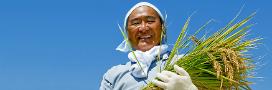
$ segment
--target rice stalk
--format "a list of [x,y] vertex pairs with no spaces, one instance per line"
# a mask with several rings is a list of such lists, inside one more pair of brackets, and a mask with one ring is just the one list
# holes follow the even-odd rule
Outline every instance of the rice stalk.
[[[261,38],[256,38],[249,40],[244,39],[248,33],[247,30],[254,25],[252,24],[247,25],[248,21],[249,21],[254,17],[256,13],[255,12],[250,15],[241,21],[237,23],[233,24],[236,19],[238,15],[227,24],[224,28],[220,29],[215,33],[210,36],[206,39],[203,38],[204,36],[198,39],[195,34],[189,37],[184,37],[190,20],[190,16],[186,21],[174,46],[169,57],[164,70],[176,72],[173,70],[173,66],[170,62],[175,54],[176,56],[178,49],[190,48],[186,52],[184,56],[174,63],[185,69],[189,74],[191,78],[193,83],[201,90],[207,90],[205,89],[214,90],[243,89],[250,90],[251,88],[249,86],[251,82],[246,79],[254,77],[248,74],[254,69],[254,65],[252,62],[253,60],[246,54],[251,48],[255,48],[257,43]],[[151,83],[149,83],[143,90],[160,90],[162,89]],[[207,23],[201,27],[196,33],[197,33],[206,26]],[[190,46],[192,47],[187,47],[188,43],[192,43],[191,42],[195,44]]]

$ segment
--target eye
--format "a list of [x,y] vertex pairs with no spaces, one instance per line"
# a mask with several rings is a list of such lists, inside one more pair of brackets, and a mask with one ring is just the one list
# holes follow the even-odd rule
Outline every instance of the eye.
[[151,24],[151,23],[155,22],[155,20],[156,18],[152,16],[148,16],[147,19],[147,23]]
[[139,25],[141,23],[137,22],[133,22],[132,25]]
[[147,23],[151,24],[152,23],[156,21],[154,20],[148,20]]
[[132,20],[131,23],[131,25],[137,26],[142,23],[139,21],[141,20],[135,19],[137,20]]

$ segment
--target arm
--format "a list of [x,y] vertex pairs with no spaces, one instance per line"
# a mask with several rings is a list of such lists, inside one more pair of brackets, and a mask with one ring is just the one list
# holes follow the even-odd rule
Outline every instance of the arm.
[[101,82],[100,89],[98,90],[112,90],[113,88],[113,84],[106,78],[108,78],[107,75],[109,74],[105,73]]

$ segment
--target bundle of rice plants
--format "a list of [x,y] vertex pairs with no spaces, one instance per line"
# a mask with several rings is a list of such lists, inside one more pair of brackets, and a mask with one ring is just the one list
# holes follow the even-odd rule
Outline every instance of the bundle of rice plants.
[[[174,63],[175,64],[185,69],[189,74],[193,83],[197,86],[199,90],[205,90],[207,89],[212,90],[217,89],[215,90],[222,89],[245,89],[250,90],[249,86],[251,82],[246,79],[254,77],[249,74],[254,68],[253,60],[245,53],[252,48],[256,48],[257,41],[262,38],[256,38],[248,40],[245,38],[248,33],[248,29],[254,24],[247,24],[247,22],[253,18],[256,14],[255,12],[250,15],[241,21],[237,23],[233,24],[236,19],[240,15],[238,15],[225,26],[224,28],[220,29],[215,33],[206,38],[204,34],[199,40],[196,36],[196,34],[205,28],[207,24],[212,21],[209,21],[205,24],[198,30],[197,30],[195,34],[189,37],[186,37],[186,31],[190,21],[190,16],[184,25],[178,38],[170,54],[164,69],[170,71],[175,72],[173,68],[172,59],[174,55],[178,54],[178,51],[187,48],[185,55]],[[163,90],[158,87],[151,83],[142,89],[147,90]],[[193,43],[194,45],[189,44]]]

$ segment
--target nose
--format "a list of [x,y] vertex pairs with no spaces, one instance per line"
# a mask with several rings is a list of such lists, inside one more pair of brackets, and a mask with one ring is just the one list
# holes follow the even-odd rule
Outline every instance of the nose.
[[147,32],[145,31],[149,30],[149,28],[146,22],[142,22],[140,26],[139,24],[139,31],[143,32]]

